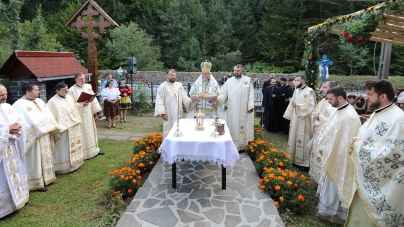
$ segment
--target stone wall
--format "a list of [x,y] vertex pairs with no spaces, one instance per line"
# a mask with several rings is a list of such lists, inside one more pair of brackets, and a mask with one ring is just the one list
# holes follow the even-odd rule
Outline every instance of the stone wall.
[[[160,83],[165,80],[166,76],[166,72],[150,71],[138,71],[138,73],[132,75],[132,80],[137,80],[141,75],[145,81],[156,83]],[[199,76],[202,72],[177,72],[177,81],[185,83],[193,83]],[[118,79],[117,70],[99,70],[99,79],[101,82],[105,80],[107,73],[111,73],[114,79]],[[250,73],[249,76],[253,79],[257,77],[262,85],[264,81],[269,79],[269,74],[259,73]],[[230,72],[212,72],[212,74],[219,83],[220,83],[222,77],[230,74]],[[277,74],[276,77],[278,81],[282,77],[288,79],[298,74]]]
[[9,81],[9,89],[11,94],[12,94],[14,101],[18,100],[19,99],[23,96],[26,95],[22,93],[22,85],[28,82],[30,82],[38,84],[40,92],[40,98],[45,102],[47,102],[46,95],[47,91],[46,90],[46,82],[38,82],[38,80],[36,79],[14,79]]

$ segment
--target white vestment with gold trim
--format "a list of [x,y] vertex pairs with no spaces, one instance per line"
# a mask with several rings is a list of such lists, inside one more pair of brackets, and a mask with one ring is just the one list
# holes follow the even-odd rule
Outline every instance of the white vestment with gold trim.
[[243,75],[238,80],[234,77],[227,80],[225,84],[222,87],[220,93],[218,97],[219,105],[226,103],[227,108],[226,112],[227,116],[226,122],[228,125],[232,139],[237,149],[241,150],[245,149],[248,144],[248,141],[254,141],[254,110],[252,113],[248,113],[248,110],[254,109],[254,91],[253,84],[251,78]]
[[76,106],[73,98],[68,93],[65,97],[61,97],[57,94],[48,101],[48,106],[59,124],[60,129],[58,134],[52,138],[51,138],[55,145],[55,152],[53,157],[55,172],[58,174],[62,174],[74,171],[80,167],[84,162],[84,154],[82,142],[83,140],[81,125],[81,118]]
[[[29,198],[29,193],[27,176],[24,164],[24,138],[25,132],[22,118],[18,114],[11,105],[2,102],[0,105],[0,218],[1,218],[23,207]],[[17,122],[23,126],[18,133],[10,134],[9,129],[9,125]]]
[[[290,160],[295,164],[301,166],[308,167],[310,160],[310,151],[306,146],[309,142],[312,136],[312,126],[311,122],[312,118],[311,114],[316,106],[316,96],[313,90],[306,85],[303,89],[301,88],[295,89],[293,96],[283,116],[285,118],[289,120],[291,127],[289,131],[289,136],[287,152],[290,156]],[[292,106],[292,102],[296,103],[295,107]]]
[[[310,179],[317,183],[319,182],[322,166],[322,152],[319,152],[319,145],[320,147],[319,140],[320,134],[323,133],[320,129],[328,119],[331,114],[338,109],[333,107],[329,104],[327,99],[323,98],[316,106],[316,107],[312,113],[313,136],[309,144],[311,143],[310,165],[309,176],[310,174]],[[315,119],[314,116],[319,113],[319,120]]]
[[319,202],[317,207],[317,211],[324,219],[342,224],[346,218],[349,205],[353,195],[354,179],[354,173],[353,164],[349,156],[349,145],[352,138],[356,136],[361,124],[358,114],[352,105],[348,104],[345,108],[333,112],[326,123],[321,127],[319,137],[319,149],[321,154],[322,166],[320,178],[317,193],[319,196]]
[[179,115],[183,116],[183,107],[184,105],[188,111],[192,100],[188,97],[186,92],[180,82],[176,82],[172,83],[168,81],[165,81],[158,87],[157,92],[155,107],[155,111],[154,116],[160,116],[163,114],[167,115],[168,120],[163,122],[163,138],[167,138],[166,137],[173,126]]
[[76,102],[80,96],[83,91],[89,94],[94,94],[91,84],[85,84],[81,87],[77,85],[77,84],[69,88],[69,93],[73,98],[75,102],[77,108],[80,114],[82,123],[82,130],[83,140],[84,140],[82,144],[83,146],[85,159],[89,159],[95,157],[99,152],[97,132],[94,116],[95,113],[102,111],[102,109],[96,97],[89,105],[85,106],[81,103]]
[[25,144],[25,165],[28,177],[29,190],[36,190],[44,187],[44,186],[56,181],[56,176],[54,171],[53,158],[53,149],[51,146],[50,133],[55,133],[58,129],[58,124],[47,106],[41,99],[37,98],[34,100],[29,100],[24,96],[12,105],[18,113],[23,117],[26,134],[24,142]]

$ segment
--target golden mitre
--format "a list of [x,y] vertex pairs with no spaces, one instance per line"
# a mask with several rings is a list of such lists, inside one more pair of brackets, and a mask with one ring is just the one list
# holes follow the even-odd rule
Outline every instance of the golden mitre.
[[210,62],[204,61],[206,62],[202,62],[201,65],[202,72],[210,72],[211,68],[212,68],[212,64]]

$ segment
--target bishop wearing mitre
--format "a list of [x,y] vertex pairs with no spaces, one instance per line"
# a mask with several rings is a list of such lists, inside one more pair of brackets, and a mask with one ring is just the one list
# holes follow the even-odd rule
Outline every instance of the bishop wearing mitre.
[[[190,90],[189,95],[192,97],[200,97],[204,95],[217,95],[219,87],[217,82],[210,72],[212,64],[206,61],[201,63],[202,74],[196,80]],[[214,103],[210,100],[200,98],[196,103],[196,110],[202,110],[206,117],[213,117],[215,107],[216,103]],[[191,111],[187,117],[195,115],[195,111]]]
[[84,162],[84,153],[82,144],[83,140],[81,125],[81,118],[76,106],[73,98],[68,93],[68,86],[63,82],[61,82],[56,85],[56,94],[48,101],[48,105],[58,123],[60,128],[58,133],[52,138],[55,146],[54,161],[54,166],[56,174],[64,174],[78,169]]

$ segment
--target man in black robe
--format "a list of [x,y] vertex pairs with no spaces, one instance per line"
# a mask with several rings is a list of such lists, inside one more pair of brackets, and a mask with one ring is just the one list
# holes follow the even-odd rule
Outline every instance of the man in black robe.
[[[272,79],[275,79],[276,80],[276,77],[275,72],[271,71],[269,75],[269,79],[265,81],[264,82],[264,83],[262,87],[262,91],[263,95],[265,95],[264,92],[267,87],[270,86],[270,83]],[[281,87],[281,83],[278,81],[276,81],[276,88],[277,87]]]
[[[281,80],[281,89],[280,87],[283,96],[283,100],[281,108],[281,112],[284,113],[293,95],[293,90],[290,86],[287,79],[282,77],[280,80]],[[282,131],[287,135],[289,134],[289,130],[290,120],[286,119],[287,118],[282,118]]]
[[264,121],[265,129],[268,131],[277,132],[281,130],[282,124],[282,119],[283,113],[281,108],[283,104],[284,99],[280,88],[276,86],[276,79],[271,79],[270,86],[268,86],[265,90],[263,99],[262,106],[264,109]]

